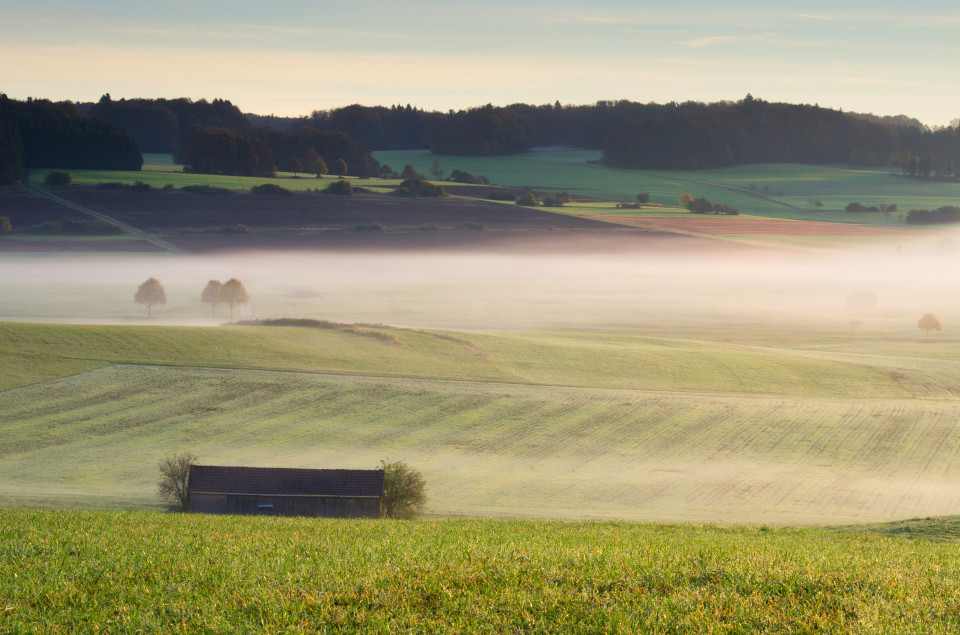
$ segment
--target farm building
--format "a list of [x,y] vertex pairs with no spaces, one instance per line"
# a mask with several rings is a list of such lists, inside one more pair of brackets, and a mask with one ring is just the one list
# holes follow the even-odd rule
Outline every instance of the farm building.
[[379,470],[314,469],[191,465],[188,486],[189,494],[187,511],[204,513],[355,518],[379,518],[384,482],[384,472]]

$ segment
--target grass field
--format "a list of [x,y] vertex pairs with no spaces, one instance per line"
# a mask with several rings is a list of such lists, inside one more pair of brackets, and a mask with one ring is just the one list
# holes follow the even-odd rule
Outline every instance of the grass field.
[[955,538],[957,519],[915,524],[893,538],[897,527],[875,527],[867,531],[586,523],[474,521],[393,522],[221,517],[132,513],[2,511],[0,520],[0,629],[11,632],[403,632],[744,633],[775,632],[952,633],[960,626],[960,564],[955,543],[936,542],[939,537]]
[[633,336],[571,333],[458,334],[371,328],[380,335],[299,328],[188,328],[25,325],[2,323],[0,425],[6,441],[0,449],[0,499],[7,505],[122,507],[154,506],[155,463],[168,451],[189,448],[210,464],[370,467],[383,457],[404,458],[422,470],[430,486],[430,511],[440,515],[742,522],[786,524],[872,521],[956,512],[960,502],[954,483],[960,470],[960,363],[951,348],[915,358],[910,344],[887,343],[881,354],[865,342],[827,349],[786,350]]

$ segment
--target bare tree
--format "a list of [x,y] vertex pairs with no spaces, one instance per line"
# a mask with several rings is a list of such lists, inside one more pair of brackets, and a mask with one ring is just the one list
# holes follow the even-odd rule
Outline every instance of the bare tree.
[[918,322],[918,328],[925,332],[927,340],[929,340],[929,331],[932,330],[941,331],[941,324],[935,315],[931,313],[927,313],[922,316]]
[[851,319],[849,322],[850,331],[849,340],[853,338],[855,328],[856,328],[862,325],[862,321],[858,319]]
[[215,306],[221,302],[221,296],[223,285],[219,280],[210,280],[201,293],[201,300],[202,302],[211,304],[212,315],[215,316]]
[[382,459],[378,468],[384,470],[384,490],[381,506],[381,516],[387,518],[412,519],[417,517],[421,514],[426,501],[425,482],[421,474],[411,468],[403,461],[392,462]]
[[197,461],[197,457],[188,452],[172,453],[164,458],[158,465],[161,477],[158,483],[158,492],[161,498],[170,504],[171,508],[180,511],[186,511],[189,498],[189,477],[190,467]]
[[148,310],[148,318],[151,317],[152,310],[152,306],[157,304],[164,305],[167,301],[167,297],[164,289],[161,283],[156,279],[151,277],[139,286],[134,298],[135,302],[147,306]]

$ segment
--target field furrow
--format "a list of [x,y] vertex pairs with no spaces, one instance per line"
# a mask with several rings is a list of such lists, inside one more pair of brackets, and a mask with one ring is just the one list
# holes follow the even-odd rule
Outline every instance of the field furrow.
[[171,450],[191,449],[204,463],[320,467],[373,467],[382,458],[405,459],[424,473],[429,485],[430,509],[434,514],[788,523],[832,523],[951,513],[960,511],[960,426],[960,402],[952,400],[865,400],[620,390],[242,370],[116,365],[68,378],[0,392],[0,502],[56,505],[67,498],[93,505],[153,506],[156,461]]

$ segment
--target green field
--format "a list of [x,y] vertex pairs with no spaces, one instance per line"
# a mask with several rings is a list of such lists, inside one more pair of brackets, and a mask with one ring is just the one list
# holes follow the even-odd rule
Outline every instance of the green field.
[[[425,150],[377,152],[375,158],[399,170],[407,162],[426,175],[436,159],[447,172],[457,169],[487,176],[493,182],[511,186],[529,185],[535,189],[555,190],[616,200],[633,200],[638,192],[648,192],[653,203],[675,205],[680,194],[685,192],[732,205],[745,213],[777,218],[793,218],[880,225],[903,223],[897,214],[887,217],[879,213],[842,213],[848,203],[856,201],[865,205],[896,204],[902,213],[914,208],[932,209],[940,206],[960,204],[960,183],[934,183],[917,181],[890,174],[890,169],[877,168],[861,169],[844,166],[817,166],[793,164],[765,164],[689,172],[641,171],[602,168],[591,162],[601,159],[600,151],[554,149],[537,150],[521,155],[506,157],[456,157],[436,156]],[[825,208],[812,214],[793,211],[750,194],[758,195],[806,209],[809,199],[821,200]]]
[[[432,163],[438,159],[446,173],[459,169],[488,177],[492,182],[511,187],[529,186],[536,189],[599,197],[613,201],[633,200],[638,192],[648,192],[653,203],[673,206],[682,192],[729,204],[744,213],[767,217],[887,226],[903,224],[903,215],[911,208],[933,209],[945,205],[960,205],[960,183],[923,182],[893,174],[890,169],[788,164],[763,164],[690,172],[640,171],[603,168],[594,163],[602,157],[598,151],[571,149],[539,149],[520,155],[501,157],[452,157],[432,155],[428,150],[376,152],[376,158],[399,171],[408,162],[423,174],[429,174]],[[275,179],[186,174],[166,155],[146,155],[142,172],[74,170],[74,183],[90,185],[105,182],[132,183],[139,180],[159,188],[169,183],[178,187],[203,184],[242,190],[264,183],[276,183],[295,191],[323,189],[336,177],[317,178],[305,174],[293,179],[294,174],[281,172]],[[898,213],[844,213],[846,204],[856,201],[868,206],[897,204]],[[384,194],[400,182],[388,179],[355,179],[355,184]],[[610,215],[660,215],[663,209],[647,208],[640,211],[622,211]],[[47,170],[34,170],[30,182],[40,187]],[[568,208],[562,212],[590,215],[591,211]],[[811,199],[823,202],[823,208],[817,209],[808,204]],[[798,212],[776,202],[802,208]]]
[[952,633],[960,626],[960,561],[956,551],[957,519],[856,531],[819,529],[457,520],[422,522],[321,520],[91,512],[0,511],[0,629],[9,632],[268,632],[301,633],[334,632],[808,633],[819,632],[900,633]]
[[881,352],[865,341],[823,349],[784,349],[622,335],[558,333],[451,334],[377,328],[354,332],[279,327],[185,328],[31,325],[2,323],[0,418],[0,501],[7,505],[106,507],[155,507],[155,463],[169,451],[188,449],[212,464],[371,467],[384,457],[404,458],[423,472],[429,484],[429,511],[435,515],[736,522],[795,524],[873,521],[955,512],[960,502],[954,483],[960,473],[960,362],[952,345],[917,358],[915,345],[887,343]]

